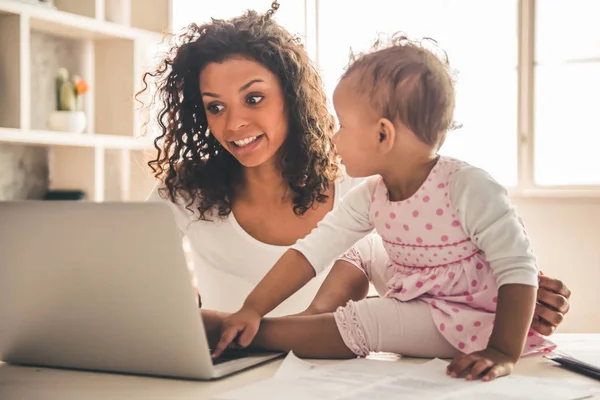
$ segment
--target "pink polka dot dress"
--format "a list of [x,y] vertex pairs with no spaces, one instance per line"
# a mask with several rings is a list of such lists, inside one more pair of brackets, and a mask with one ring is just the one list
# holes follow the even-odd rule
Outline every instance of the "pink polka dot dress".
[[[440,332],[454,347],[466,353],[482,350],[486,347],[493,328],[498,290],[496,280],[484,254],[464,230],[450,201],[449,187],[453,174],[465,164],[457,160],[441,157],[425,182],[413,196],[406,200],[394,202],[388,200],[388,191],[382,179],[378,180],[373,189],[369,211],[369,219],[382,238],[389,257],[386,273],[389,279],[387,296],[404,302],[419,298],[429,304],[432,317]],[[554,345],[532,329],[528,335],[523,355],[552,350]]]

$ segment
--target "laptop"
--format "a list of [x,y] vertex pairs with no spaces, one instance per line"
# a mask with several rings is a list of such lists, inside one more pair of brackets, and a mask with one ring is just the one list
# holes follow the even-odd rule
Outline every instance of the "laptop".
[[280,357],[282,353],[252,351],[230,351],[222,358],[213,361],[188,271],[180,234],[169,206],[164,203],[103,203],[56,201],[26,201],[22,202],[0,202],[0,359],[6,363],[201,380],[218,379]]

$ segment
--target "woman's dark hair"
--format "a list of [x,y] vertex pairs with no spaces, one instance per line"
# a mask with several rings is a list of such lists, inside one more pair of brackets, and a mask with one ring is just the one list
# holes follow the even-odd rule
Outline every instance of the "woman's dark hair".
[[199,212],[200,219],[207,219],[205,214],[215,212],[223,218],[231,212],[231,199],[240,180],[242,168],[238,161],[208,132],[207,119],[200,94],[199,81],[200,72],[208,63],[221,62],[232,56],[241,56],[259,62],[278,77],[283,90],[289,122],[288,135],[279,154],[282,174],[293,194],[293,210],[298,215],[302,215],[317,202],[326,202],[326,192],[338,175],[338,165],[333,149],[332,138],[335,126],[334,118],[329,111],[321,79],[298,40],[267,15],[249,11],[240,16],[229,20],[213,20],[203,25],[191,24],[175,37],[157,67],[144,75],[144,87],[138,95],[149,89],[149,78],[156,89],[149,106],[158,108],[155,120],[161,132],[154,141],[157,157],[148,163],[157,178],[162,180],[172,202],[182,198],[189,208],[193,203]]

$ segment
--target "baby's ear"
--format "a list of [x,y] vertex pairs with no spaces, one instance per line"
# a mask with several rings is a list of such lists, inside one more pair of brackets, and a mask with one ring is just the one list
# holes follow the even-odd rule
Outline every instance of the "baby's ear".
[[379,145],[380,149],[385,153],[393,148],[397,133],[394,125],[389,119],[385,118],[380,118],[377,124]]

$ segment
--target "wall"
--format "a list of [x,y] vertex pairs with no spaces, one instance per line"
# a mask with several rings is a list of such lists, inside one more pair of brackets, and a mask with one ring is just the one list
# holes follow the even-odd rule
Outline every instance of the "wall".
[[513,200],[524,220],[539,260],[539,265],[545,274],[562,279],[572,289],[571,308],[559,332],[600,332],[600,314],[597,309],[600,304],[600,291],[597,286],[600,282],[600,199],[540,198],[515,198]]
[[48,187],[48,158],[47,149],[40,147],[13,145],[4,145],[0,144],[0,201],[28,199],[39,199],[43,197]]

